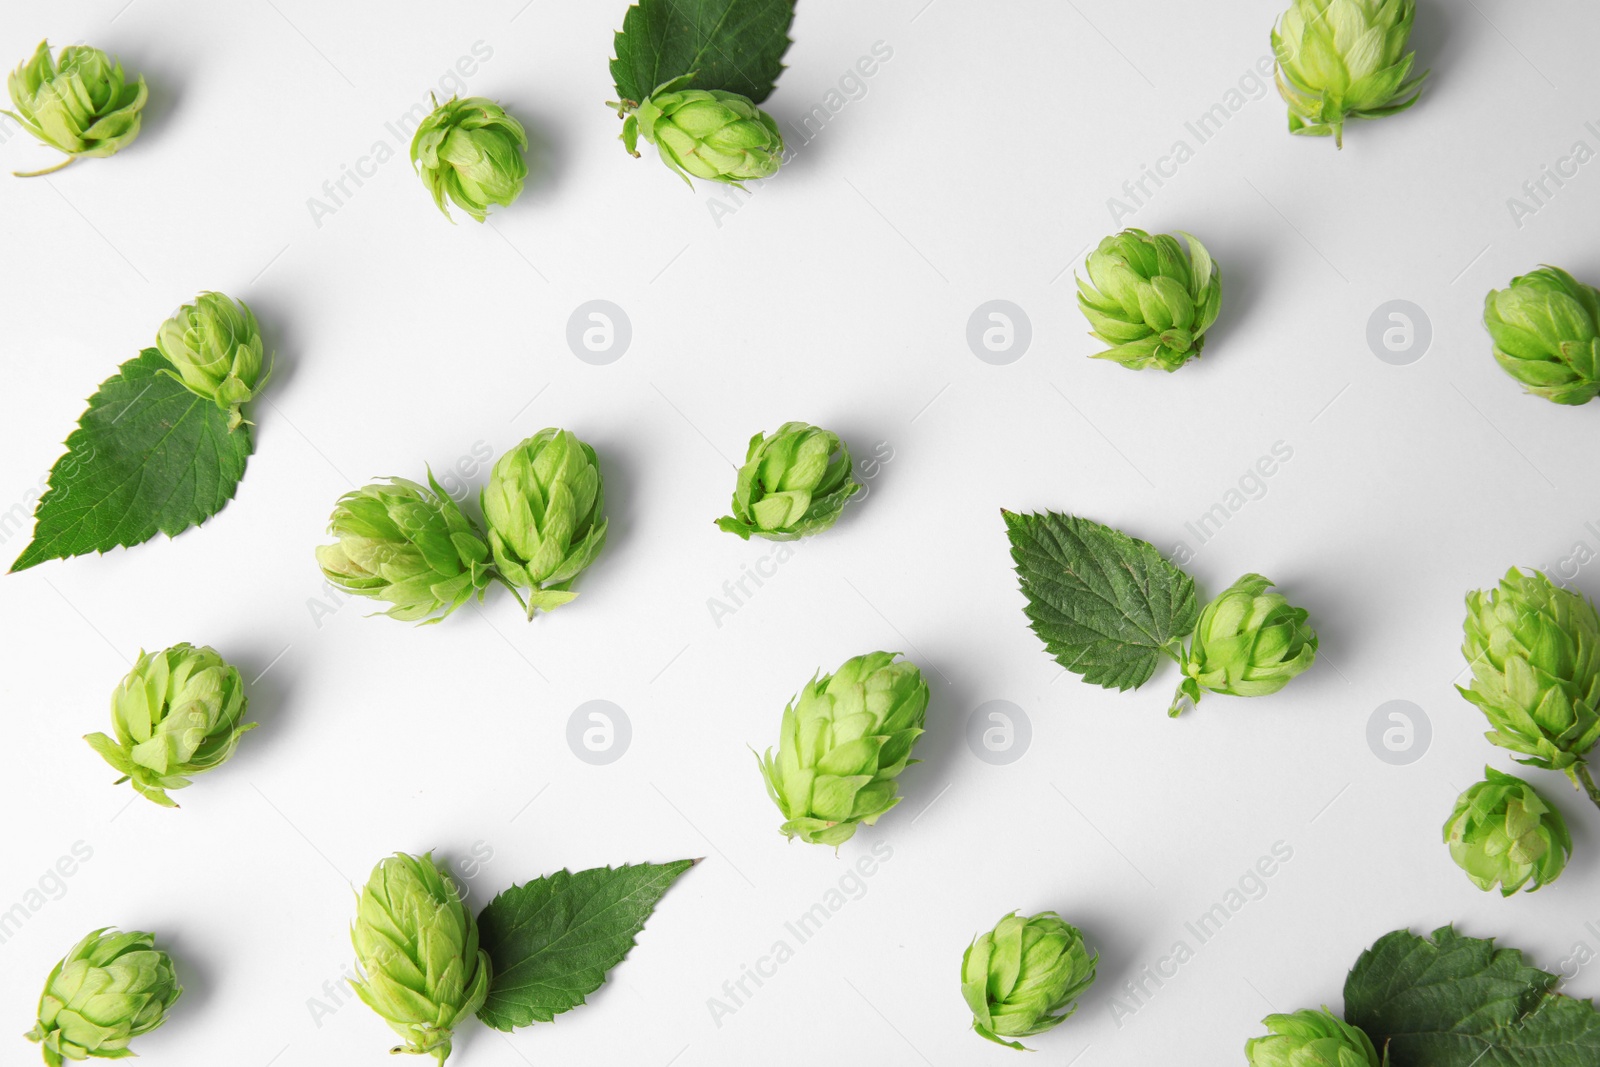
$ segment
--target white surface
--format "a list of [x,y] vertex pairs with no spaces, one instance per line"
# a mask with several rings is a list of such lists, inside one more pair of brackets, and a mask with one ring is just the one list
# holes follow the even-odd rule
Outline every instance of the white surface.
[[[1530,772],[1569,815],[1578,851],[1559,885],[1507,901],[1474,890],[1438,843],[1438,824],[1483,763],[1512,767],[1455,692],[1462,596],[1515,564],[1552,565],[1580,542],[1600,551],[1596,414],[1526,398],[1494,365],[1479,320],[1483,293],[1544,260],[1599,279],[1600,164],[1590,164],[1519,230],[1505,202],[1582,138],[1600,82],[1589,51],[1600,17],[1582,2],[1424,4],[1416,42],[1434,77],[1408,115],[1350,128],[1346,146],[1290,138],[1275,94],[1249,101],[1126,224],[1199,233],[1226,270],[1226,302],[1203,361],[1169,377],[1094,361],[1070,281],[1083,248],[1115,228],[1106,204],[1264,57],[1278,4],[909,2],[803,5],[772,112],[789,128],[880,40],[894,55],[783,172],[716,225],[708,191],[621,152],[606,62],[624,3],[353,4],[104,0],[11,4],[0,28],[0,57],[81,39],[116,52],[152,84],[146,130],[132,149],[40,180],[0,180],[7,384],[0,399],[0,508],[33,493],[90,393],[185,298],[214,287],[250,301],[278,354],[278,375],[254,410],[259,446],[235,501],[200,531],[4,578],[7,844],[0,909],[23,897],[77,840],[94,856],[0,948],[0,1034],[23,1032],[47,969],[83,931],[106,923],[155,930],[177,956],[188,988],[169,1025],[135,1045],[151,1065],[385,1064],[390,1033],[364,1006],[314,1019],[311,1003],[349,962],[350,887],[386,852],[434,848],[455,862],[490,847],[473,898],[557,868],[703,855],[590,1006],[510,1037],[463,1026],[452,1063],[810,1064],[824,1053],[894,1064],[1012,1063],[968,1032],[956,975],[967,940],[1010,909],[1062,911],[1104,951],[1100,980],[1071,1023],[1035,1043],[1045,1064],[1232,1063],[1266,1011],[1339,1003],[1344,971],[1374,938],[1399,926],[1501,936],[1552,969],[1600,923],[1600,817],[1556,776]],[[1324,656],[1282,695],[1253,702],[1215,697],[1178,722],[1164,716],[1175,667],[1135,694],[1106,693],[1060,673],[1025,626],[998,508],[1073,509],[1168,547],[1280,440],[1294,455],[1189,565],[1208,594],[1257,569],[1312,611]],[[573,428],[603,456],[612,540],[573,604],[529,626],[506,594],[421,630],[345,607],[316,623],[322,583],[311,556],[336,495],[373,476],[447,468],[480,442],[496,454],[547,424]],[[814,670],[875,647],[903,648],[929,672],[935,701],[902,809],[834,853],[783,842],[746,746],[771,744],[784,701]],[[260,729],[169,811],[134,802],[79,737],[105,727],[107,696],[137,651],[182,640],[210,643],[245,668]],[[466,88],[502,101],[547,144],[548,170],[491,226],[445,223],[399,154],[317,227],[306,201],[360,157],[478,41],[493,50]],[[894,456],[836,530],[805,545],[718,627],[707,601],[773,549],[716,532],[748,435],[795,417],[840,429],[863,456],[885,440]],[[893,858],[720,1027],[707,1006],[878,843]],[[1389,699],[1416,701],[1433,721],[1433,749],[1411,767],[1386,766],[1364,740],[1369,714]],[[589,699],[614,700],[632,718],[632,749],[606,768],[580,763],[565,743],[568,715]],[[972,708],[1012,700],[1032,717],[1033,748],[1009,768],[979,763],[962,738]],[[1433,350],[1411,367],[1380,363],[1364,341],[1368,315],[1395,297],[1427,309]],[[980,363],[963,337],[971,310],[997,297],[1027,309],[1034,344],[1013,366]],[[580,363],[564,343],[567,316],[594,297],[626,308],[635,339],[612,366]],[[1294,857],[1204,946],[1184,930],[1280,840]],[[1182,938],[1196,955],[1132,1014],[1113,1019],[1113,997]],[[22,170],[54,159],[8,125],[0,166]],[[1592,968],[1568,988],[1600,995]],[[6,1063],[36,1055],[8,1036]]]

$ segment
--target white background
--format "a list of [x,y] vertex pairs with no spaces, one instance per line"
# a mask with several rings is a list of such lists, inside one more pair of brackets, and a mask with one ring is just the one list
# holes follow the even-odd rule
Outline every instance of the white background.
[[[1423,3],[1415,43],[1433,78],[1411,113],[1349,129],[1346,148],[1287,135],[1283,105],[1253,81],[1277,3],[803,3],[772,112],[788,131],[880,40],[894,53],[786,168],[733,212],[617,143],[607,62],[623,3],[57,2],[8,5],[0,57],[81,39],[118,53],[152,88],[144,132],[132,148],[40,180],[0,180],[6,379],[0,402],[0,509],[29,502],[91,392],[197,290],[221,289],[253,305],[279,362],[253,416],[259,442],[235,501],[199,531],[3,578],[6,838],[0,909],[20,901],[78,840],[94,855],[0,947],[0,1033],[24,1032],[48,967],[90,927],[153,929],[177,957],[187,990],[168,1025],[135,1045],[155,1065],[384,1064],[392,1035],[366,1007],[314,1010],[348,962],[352,888],[385,853],[434,849],[453,864],[493,851],[469,885],[473,900],[559,868],[707,856],[666,896],[631,956],[586,1008],[506,1038],[472,1022],[459,1032],[456,1063],[810,1064],[822,1053],[907,1065],[1013,1062],[969,1032],[956,975],[968,939],[1010,910],[1060,910],[1103,952],[1100,978],[1070,1023],[1034,1043],[1044,1064],[1233,1063],[1267,1011],[1340,1003],[1344,973],[1365,946],[1397,926],[1496,935],[1553,969],[1600,924],[1600,817],[1557,775],[1528,771],[1569,816],[1577,853],[1559,885],[1506,901],[1473,889],[1438,840],[1440,822],[1484,763],[1514,768],[1459,695],[1461,597],[1516,564],[1554,566],[1580,542],[1600,552],[1596,413],[1530,399],[1494,365],[1480,321],[1483,293],[1544,261],[1599,280],[1600,164],[1590,164],[1519,228],[1506,203],[1600,121],[1591,46],[1600,18],[1582,1]],[[447,470],[476,446],[495,454],[549,424],[572,428],[601,453],[612,537],[575,603],[528,625],[506,593],[420,630],[327,601],[312,554],[337,495],[375,476]],[[1210,698],[1178,722],[1164,715],[1176,668],[1123,695],[1065,677],[1026,628],[998,509],[1069,509],[1196,555],[1189,567],[1208,596],[1247,570],[1265,572],[1310,613],[1324,643],[1317,667],[1272,699]],[[747,747],[772,743],[784,702],[813,672],[875,647],[905,650],[930,676],[934,701],[901,809],[839,850],[784,843]],[[168,810],[136,801],[84,744],[134,655],[182,640],[211,644],[244,669],[259,730]],[[1094,361],[1071,281],[1089,242],[1125,225],[1198,233],[1225,269],[1226,299],[1202,361],[1170,376]],[[320,221],[307,201],[352,166],[479,41],[493,51],[466,89],[504,102],[541,143],[526,194],[487,225],[446,223],[400,153]],[[774,549],[717,532],[747,437],[793,418],[839,429],[862,456],[884,441],[892,455],[861,502],[719,621],[708,602]],[[998,297],[1026,309],[1033,345],[1009,367],[981,363],[964,339],[972,309]],[[963,739],[969,713],[991,699],[1025,709],[1033,746],[1010,767],[980,763]],[[634,341],[609,367],[580,362],[564,340],[569,314],[596,297],[626,309]],[[1367,318],[1392,298],[1425,308],[1435,337],[1419,363],[1392,367],[1368,349]],[[634,738],[620,761],[591,767],[568,750],[567,718],[593,698],[625,708]],[[1420,762],[1392,767],[1368,749],[1368,717],[1395,698],[1424,708],[1434,739]],[[1204,946],[1184,929],[1280,840],[1294,857]],[[784,931],[877,843],[894,856],[806,945]],[[1185,530],[1279,442],[1294,454],[1203,548]],[[1184,138],[1196,152],[1136,213],[1114,222],[1106,201]],[[796,954],[719,1022],[707,1003],[783,938]],[[1142,1002],[1119,991],[1182,938],[1195,956]],[[1236,112],[1206,145],[1184,127],[1244,80]],[[56,159],[7,124],[0,166],[28,170]],[[1600,593],[1600,568],[1576,569],[1576,588]],[[1593,967],[1567,988],[1600,994]],[[37,1054],[8,1036],[6,1063]]]

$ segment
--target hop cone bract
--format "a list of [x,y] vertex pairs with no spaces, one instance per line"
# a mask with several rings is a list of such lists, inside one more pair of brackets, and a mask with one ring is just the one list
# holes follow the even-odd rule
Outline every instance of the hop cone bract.
[[597,558],[606,540],[603,485],[595,450],[568,431],[550,428],[529,438],[497,459],[481,498],[494,563],[507,584],[524,595],[529,618],[538,609],[549,611],[574,599],[578,594],[569,590],[575,578]]
[[684,88],[693,77],[688,75],[660,85],[626,117],[622,136],[626,149],[636,157],[638,136],[656,146],[663,162],[692,186],[691,176],[735,185],[775,174],[781,164],[785,144],[775,121],[748,98],[734,92]]
[[1562,816],[1529,783],[1517,777],[1485,767],[1485,779],[1469,787],[1458,797],[1454,810],[1443,826],[1443,837],[1454,860],[1480,889],[1487,891],[1498,884],[1503,896],[1509,896],[1526,886],[1529,893],[1558,878],[1571,854],[1572,841]]
[[1269,1030],[1269,1035],[1248,1040],[1244,1049],[1250,1067],[1380,1067],[1381,1061],[1371,1041],[1363,1031],[1338,1019],[1324,1008],[1320,1010],[1305,1009],[1289,1014],[1272,1014],[1262,1021]]
[[836,846],[851,838],[860,824],[872,825],[899,802],[896,779],[909,764],[913,744],[922,733],[930,690],[919,669],[909,661],[896,661],[896,653],[876,652],[847,660],[834,674],[815,677],[784,710],[777,754],[770,749],[758,759],[769,794],[786,819],[780,831],[805,842]]
[[1293,0],[1270,37],[1277,62],[1277,87],[1289,110],[1290,132],[1308,136],[1333,136],[1341,149],[1344,123],[1350,119],[1377,118],[1405,111],[1417,101],[1427,72],[1411,78],[1416,54],[1407,50],[1415,13],[1415,0]]
[[1019,1050],[1026,1050],[1018,1040],[1005,1040],[1041,1034],[1060,1024],[1075,1011],[1075,1001],[1094,983],[1098,956],[1088,949],[1079,930],[1053,912],[1044,912],[1025,919],[1013,913],[1001,919],[994,929],[977,937],[967,949],[962,960],[962,993],[973,1015],[973,1029],[988,1040]]
[[493,575],[488,548],[476,527],[429,473],[429,488],[403,478],[391,478],[342,495],[330,519],[329,532],[339,539],[336,544],[317,547],[316,557],[327,580],[344,592],[390,603],[393,607],[381,614],[407,621],[438,622],[475,595],[480,601]]
[[215,402],[219,408],[229,413],[229,430],[237,428],[243,420],[239,410],[262,386],[263,344],[256,319],[246,304],[216,292],[203,292],[190,304],[184,305],[158,329],[156,347],[174,369],[165,372],[196,395]]
[[51,971],[39,1003],[36,1027],[24,1036],[42,1045],[44,1062],[51,1067],[60,1067],[64,1060],[131,1057],[130,1039],[158,1028],[181,993],[170,956],[155,947],[153,934],[103,928],[84,936]]
[[1541,768],[1562,770],[1599,805],[1600,800],[1583,759],[1600,738],[1600,616],[1591,602],[1575,592],[1556,586],[1540,571],[1528,573],[1512,567],[1495,590],[1468,593],[1463,652],[1474,674],[1470,688],[1457,687],[1464,697],[1483,711],[1492,728],[1486,735],[1491,742],[1519,754],[1519,762]]
[[793,540],[828,529],[836,523],[848,498],[862,488],[854,475],[848,446],[835,433],[801,422],[787,422],[770,436],[758,432],[749,442],[746,461],[738,473],[731,514],[717,520],[718,527],[747,540],[753,535],[776,541]]
[[362,978],[351,983],[360,999],[381,1016],[406,1043],[391,1050],[396,1053],[433,1054],[441,1066],[450,1054],[454,1028],[483,1006],[492,970],[488,954],[479,948],[477,925],[450,876],[435,864],[429,852],[419,857],[398,853],[379,862],[359,896],[358,914],[350,932]]
[[53,62],[48,41],[41,41],[34,55],[9,76],[8,89],[15,111],[3,111],[41,142],[66,154],[68,159],[53,168],[18,176],[32,176],[57,170],[80,157],[107,157],[131,143],[140,132],[141,113],[148,97],[144,77],[128,83],[120,64],[98,48],[74,45],[64,48]]
[[528,169],[523,154],[529,143],[523,126],[496,103],[480,96],[440,104],[418,125],[410,149],[411,160],[440,210],[450,219],[447,199],[482,224],[491,205],[508,206],[521,194]]
[[166,791],[189,785],[191,776],[219,765],[231,756],[243,734],[258,724],[242,722],[248,705],[240,673],[211,648],[181,643],[153,654],[143,652],[111,696],[111,714],[115,738],[97,732],[84,738],[117,772],[140,794],[162,806],[177,807]]
[[1524,385],[1526,392],[1560,404],[1579,405],[1590,402],[1600,391],[1600,292],[1558,268],[1547,266],[1513,279],[1508,289],[1488,293],[1483,320],[1494,344],[1494,358],[1509,375]]
[[1181,683],[1170,714],[1180,714],[1184,697],[1198,703],[1204,691],[1245,697],[1275,694],[1292,679],[1312,666],[1318,647],[1318,635],[1306,624],[1309,612],[1291,605],[1281,594],[1267,592],[1273,582],[1259,575],[1247,573],[1203,609],[1188,648],[1179,662],[1187,677]]
[[1091,336],[1113,347],[1094,355],[1133,369],[1156,367],[1171,372],[1201,355],[1206,332],[1218,316],[1222,293],[1222,271],[1198,239],[1184,232],[1188,251],[1174,237],[1130,229],[1102,240],[1085,262],[1090,281],[1077,278],[1079,306],[1093,328]]

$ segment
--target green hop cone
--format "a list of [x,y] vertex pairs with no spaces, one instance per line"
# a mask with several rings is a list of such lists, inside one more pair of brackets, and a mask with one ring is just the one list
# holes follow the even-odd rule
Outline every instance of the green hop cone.
[[1086,259],[1089,282],[1077,278],[1079,307],[1092,326],[1091,336],[1113,347],[1092,357],[1111,360],[1131,369],[1155,367],[1171,372],[1201,355],[1207,331],[1217,318],[1222,296],[1222,271],[1198,239],[1184,232],[1188,251],[1174,237],[1130,229],[1104,239]]
[[1044,912],[1026,919],[1013,913],[1001,919],[993,930],[977,936],[964,954],[962,964],[962,994],[973,1015],[973,1028],[979,1035],[1010,1048],[1027,1051],[1026,1047],[1014,1039],[1045,1033],[1072,1015],[1076,1000],[1094,983],[1098,956],[1087,948],[1080,931],[1053,912]]
[[496,103],[480,96],[438,104],[416,129],[410,149],[411,160],[442,213],[451,218],[447,199],[479,222],[485,222],[490,205],[509,206],[521,194],[528,169],[523,154],[529,143],[523,126]]
[[148,97],[144,77],[128,83],[121,65],[99,49],[85,46],[67,46],[53,62],[48,41],[41,42],[32,58],[9,75],[8,88],[15,111],[3,111],[42,143],[68,155],[62,163],[44,170],[17,174],[21,177],[37,176],[59,170],[81,157],[106,157],[129,145],[139,135],[142,110]]
[[1463,652],[1473,673],[1472,684],[1457,690],[1484,713],[1492,729],[1485,736],[1495,744],[1519,754],[1519,763],[1563,772],[1599,806],[1600,796],[1584,760],[1600,736],[1600,617],[1592,603],[1575,592],[1556,586],[1541,572],[1526,573],[1513,566],[1494,590],[1468,593]]
[[607,532],[602,479],[595,451],[569,431],[549,427],[523,442],[497,459],[481,497],[491,551],[500,576],[521,596],[524,590],[529,619],[539,609],[550,611],[578,596],[569,589],[577,575],[593,563],[604,546]]
[[184,385],[189,391],[229,413],[229,430],[235,429],[243,422],[240,407],[251,399],[268,378],[263,372],[263,344],[255,317],[246,304],[216,292],[202,292],[193,303],[184,305],[158,329],[156,347],[173,368],[164,372]]
[[1504,897],[1525,887],[1529,893],[1557,879],[1564,868],[1573,846],[1563,818],[1526,780],[1485,767],[1485,780],[1471,786],[1458,797],[1454,810],[1443,826],[1443,837],[1455,862],[1481,890],[1487,891],[1498,884]]
[[39,1002],[36,1027],[24,1036],[42,1045],[44,1062],[51,1067],[61,1067],[64,1060],[81,1061],[87,1058],[123,1058],[135,1055],[128,1049],[130,1039],[158,1028],[181,993],[169,955],[155,947],[153,935],[102,928],[87,935],[52,969]]
[[375,483],[342,495],[330,519],[329,532],[339,539],[336,544],[317,547],[316,558],[327,580],[345,593],[376,599],[393,605],[385,614],[398,620],[437,623],[476,595],[480,603],[493,574],[488,547],[476,527],[429,473],[429,488],[402,478],[388,478],[388,484]]
[[815,677],[784,710],[777,755],[770,749],[758,760],[769,794],[785,818],[780,832],[808,843],[838,846],[852,837],[860,824],[872,825],[899,802],[896,779],[909,764],[913,744],[922,733],[930,691],[919,669],[911,661],[896,661],[897,653],[875,652],[848,660],[834,674]]
[[1179,660],[1186,677],[1179,687],[1169,714],[1175,716],[1183,712],[1185,702],[1198,703],[1204,691],[1247,697],[1270,695],[1282,689],[1291,679],[1312,667],[1318,647],[1318,635],[1307,625],[1308,611],[1294,607],[1280,594],[1267,592],[1273,582],[1257,574],[1244,575],[1203,609],[1189,646]]
[[615,105],[624,117],[622,139],[628,152],[638,157],[637,142],[640,137],[657,148],[663,162],[692,187],[691,177],[737,185],[746,180],[770,177],[777,172],[783,159],[784,142],[776,122],[747,97],[728,91],[685,88],[695,75],[689,74],[660,85],[637,107],[629,103]]
[[1488,293],[1483,320],[1494,344],[1494,356],[1499,365],[1529,393],[1563,405],[1583,405],[1600,393],[1600,292],[1558,268],[1547,266],[1513,279],[1508,289]]
[[1370,1039],[1363,1031],[1342,1021],[1324,1008],[1320,1010],[1305,1009],[1289,1014],[1272,1014],[1262,1021],[1271,1033],[1246,1041],[1245,1052],[1250,1067],[1380,1067],[1382,1062]]
[[731,514],[715,521],[719,528],[747,540],[753,535],[776,541],[793,540],[828,529],[836,523],[848,498],[863,488],[854,475],[848,446],[834,433],[800,422],[787,422],[771,435],[757,433],[749,442],[745,464],[739,469]]
[[112,694],[111,712],[115,738],[102,733],[86,734],[85,741],[124,777],[139,794],[165,807],[177,807],[166,791],[189,786],[191,776],[219,765],[231,756],[243,734],[258,724],[242,722],[248,704],[240,673],[211,648],[181,643],[154,654],[144,652]]
[[379,862],[359,896],[357,917],[350,931],[362,978],[351,983],[359,998],[387,1022],[405,1043],[390,1050],[394,1053],[433,1054],[442,1066],[451,1052],[454,1028],[481,1008],[487,994],[491,973],[490,957],[479,946],[477,925],[450,876],[433,862],[431,852],[418,857],[399,852]]
[[1288,107],[1290,132],[1307,136],[1333,136],[1340,149],[1346,120],[1377,118],[1405,111],[1417,101],[1427,72],[1411,78],[1416,53],[1406,51],[1415,15],[1415,0],[1293,0],[1270,37],[1277,64],[1276,84]]

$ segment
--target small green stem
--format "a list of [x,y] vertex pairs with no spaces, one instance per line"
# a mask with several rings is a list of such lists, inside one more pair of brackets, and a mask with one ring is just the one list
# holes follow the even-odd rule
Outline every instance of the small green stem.
[[61,170],[75,162],[78,156],[68,156],[65,160],[54,166],[40,170],[31,172],[13,172],[14,176],[18,177],[25,178],[47,175]]
[[1588,797],[1596,806],[1600,808],[1600,788],[1596,784],[1585,762],[1579,761],[1576,765],[1577,775]]

